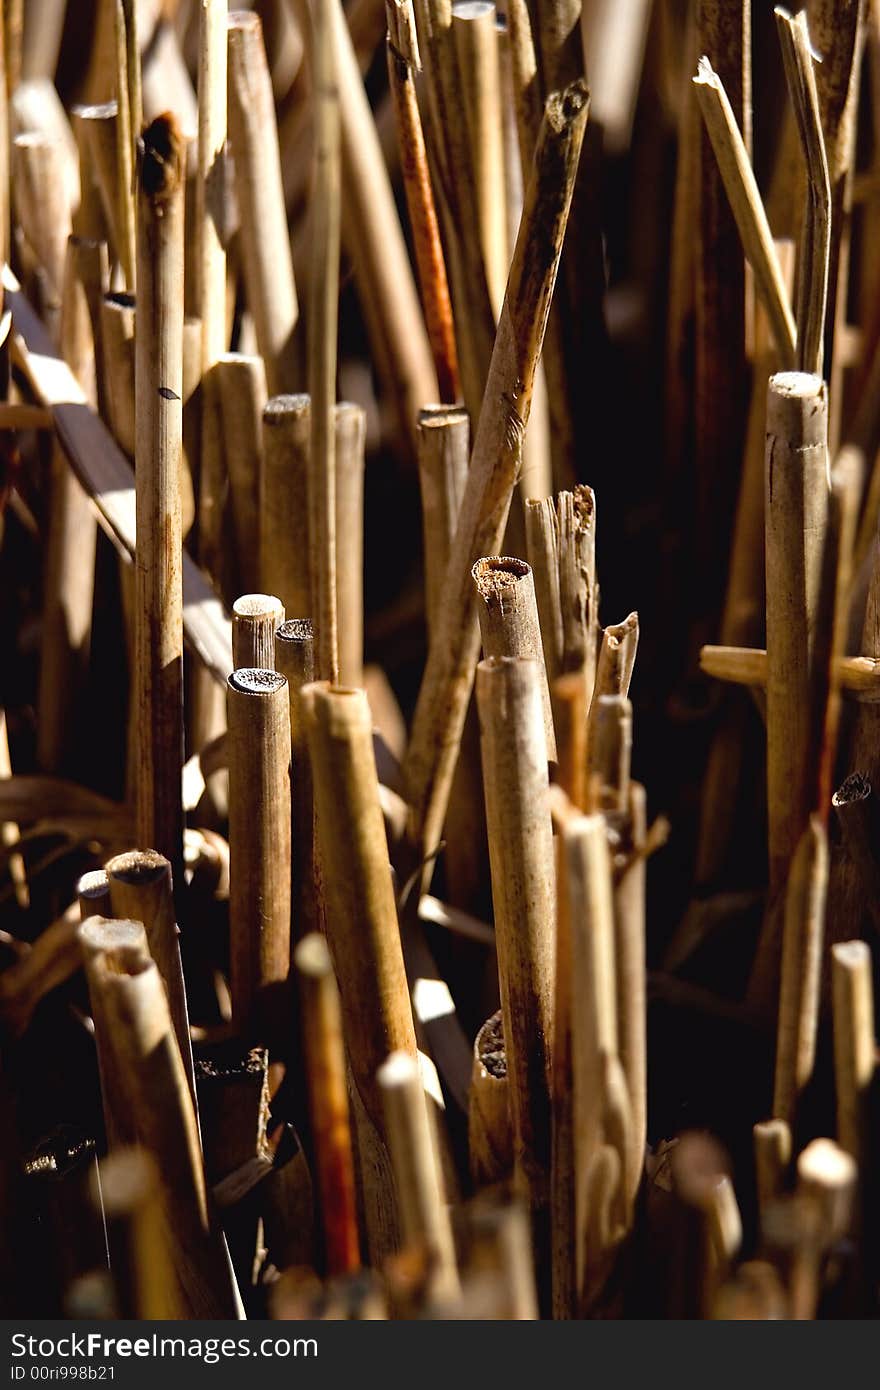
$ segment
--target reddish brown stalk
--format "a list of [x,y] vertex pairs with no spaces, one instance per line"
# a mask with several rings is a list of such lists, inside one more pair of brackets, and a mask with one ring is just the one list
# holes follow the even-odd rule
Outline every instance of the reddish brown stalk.
[[421,66],[410,0],[387,0],[389,30],[387,44],[389,83],[394,101],[403,180],[412,231],[418,277],[429,340],[437,374],[441,402],[454,403],[460,395],[458,362],[451,302],[441,238],[430,178],[424,137],[416,94],[415,75]]

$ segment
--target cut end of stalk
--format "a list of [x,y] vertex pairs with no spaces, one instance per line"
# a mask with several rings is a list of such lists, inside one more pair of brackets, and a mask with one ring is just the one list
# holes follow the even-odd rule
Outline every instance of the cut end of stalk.
[[146,952],[146,940],[145,931],[142,923],[130,920],[112,919],[96,916],[87,919],[79,929],[78,938],[86,956],[90,957],[103,953],[114,953],[124,951]]
[[84,120],[108,120],[116,117],[118,113],[118,103],[113,100],[104,103],[84,104],[75,105],[71,109],[71,116]]
[[126,884],[139,885],[157,882],[165,875],[170,873],[170,861],[154,849],[128,851],[116,856],[106,864],[107,876]]
[[260,668],[240,668],[232,673],[228,678],[229,687],[239,693],[248,695],[273,695],[287,685],[286,677],[276,671]]
[[313,625],[310,619],[304,618],[293,618],[284,622],[276,629],[275,636],[276,641],[300,644],[312,643],[313,639]]
[[258,14],[252,11],[233,10],[228,13],[227,25],[230,33],[234,31],[243,32],[261,30],[261,22]]
[[774,374],[770,380],[771,389],[778,395],[794,399],[807,399],[824,393],[824,383],[821,377],[811,373],[796,371],[786,371]]
[[709,59],[706,55],[702,55],[698,60],[697,71],[692,80],[697,85],[704,85],[718,88],[720,84],[717,73],[715,72]]
[[302,974],[311,978],[323,978],[331,974],[333,969],[328,945],[323,933],[311,932],[302,939],[296,947],[293,956],[294,965]]
[[103,297],[103,303],[110,308],[115,308],[127,310],[134,310],[136,307],[136,297],[132,294],[121,291],[113,291],[106,293]]
[[380,1066],[377,1072],[377,1082],[382,1089],[388,1091],[410,1086],[415,1082],[419,1081],[420,1074],[418,1064],[410,1054],[401,1049],[390,1054],[386,1061]]
[[503,605],[504,599],[517,584],[531,573],[530,566],[525,562],[515,557],[499,556],[481,557],[472,568],[472,577],[480,596],[490,608],[494,603]]
[[580,118],[586,119],[590,102],[590,91],[585,81],[578,79],[560,92],[553,92],[548,96],[545,108],[545,119],[553,131],[560,132],[568,125],[575,123]]
[[871,957],[869,945],[861,940],[853,940],[832,945],[831,953],[834,964],[848,972],[870,968]]
[[855,1160],[836,1143],[828,1138],[820,1138],[813,1141],[803,1150],[798,1159],[797,1166],[799,1178],[815,1186],[836,1190],[849,1187],[856,1182],[857,1166]]
[[169,201],[180,188],[184,170],[185,141],[174,113],[167,112],[155,118],[144,130],[139,143],[140,182],[144,194],[158,207]]
[[310,398],[309,394],[280,394],[269,399],[264,409],[262,418],[265,426],[273,427],[284,423],[293,418],[297,418],[310,409]]
[[446,428],[452,424],[460,423],[465,425],[469,423],[469,416],[466,407],[462,405],[430,404],[421,408],[418,417],[418,426],[420,430],[440,428]]
[[276,596],[256,593],[243,595],[236,599],[233,604],[233,614],[239,617],[246,618],[268,617],[270,614],[283,612],[283,606],[280,600]]
[[81,876],[76,886],[77,897],[84,900],[101,899],[105,897],[109,889],[109,883],[106,869],[89,870]]

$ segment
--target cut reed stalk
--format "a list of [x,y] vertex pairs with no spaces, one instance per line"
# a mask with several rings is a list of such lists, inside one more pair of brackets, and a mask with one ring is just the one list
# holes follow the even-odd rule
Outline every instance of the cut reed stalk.
[[316,872],[314,822],[315,818],[312,775],[304,720],[298,697],[300,689],[314,680],[313,640],[311,622],[305,618],[285,621],[275,632],[275,666],[286,677],[288,684],[291,749],[291,828],[292,832],[291,869],[292,885],[291,940],[295,941],[315,931],[320,921],[316,892]]
[[113,918],[143,922],[149,952],[159,971],[167,993],[169,1009],[186,1075],[195,1102],[195,1085],[187,1001],[176,918],[171,865],[165,857],[151,850],[134,850],[115,856],[105,864]]
[[[266,370],[260,357],[224,353],[216,361],[209,375],[213,407],[219,405],[223,437],[217,452],[220,467],[212,470],[212,494],[206,497],[209,479],[205,475],[205,453],[204,448],[200,501],[200,527],[207,523],[212,530],[210,548],[218,563],[212,571],[220,581],[222,570],[232,569],[241,585],[250,588],[258,583],[260,506],[259,487],[262,459],[262,420],[267,404]],[[228,474],[229,504],[227,518],[231,520],[235,543],[235,565],[223,564],[223,487]],[[209,508],[213,511],[210,518],[205,515]]]
[[497,319],[502,306],[509,267],[506,218],[507,206],[503,142],[501,80],[495,6],[492,0],[457,0],[452,9],[452,30],[455,41],[459,75],[470,137],[476,195],[475,216],[491,304]]
[[237,10],[228,16],[229,134],[235,169],[235,187],[241,225],[242,261],[248,304],[254,319],[259,350],[265,364],[270,395],[293,389],[297,374],[294,334],[299,313],[283,193],[273,94],[259,15]]
[[427,1261],[428,1271],[425,1290],[429,1308],[434,1303],[455,1297],[460,1291],[452,1229],[443,1191],[443,1180],[424,1087],[418,1061],[406,1051],[391,1053],[378,1072],[377,1083],[383,1100],[385,1119],[400,1214],[401,1235],[404,1248],[422,1252]]
[[813,1073],[819,1017],[819,1004],[826,896],[828,884],[828,851],[827,836],[821,819],[814,814],[805,830],[791,863],[785,901],[780,992],[773,1108],[773,1116],[784,1120],[794,1130],[799,1100]]
[[835,1077],[837,1100],[837,1135],[841,1147],[856,1160],[862,1182],[866,1181],[869,1170],[867,1164],[870,1152],[868,1097],[875,1071],[876,1051],[871,954],[866,942],[852,941],[832,945],[832,974]]
[[236,670],[246,668],[272,670],[276,669],[275,654],[275,633],[285,620],[285,612],[280,600],[273,596],[261,594],[245,594],[234,601],[232,615],[233,664]]
[[336,396],[341,190],[339,69],[329,0],[318,0],[312,10],[312,65],[314,77],[314,184],[312,200],[310,286],[308,333],[308,380],[311,399],[311,429],[307,491],[311,612],[314,627],[316,676],[334,683],[339,680],[336,508],[336,434],[334,416]]
[[[516,1173],[528,1196],[539,1241],[547,1238],[550,1154],[550,1058],[553,1024],[555,913],[554,869],[539,663],[532,658],[501,657],[482,661],[478,666],[476,692],[481,730],[481,743],[504,1035],[509,1075]],[[549,1251],[539,1248],[538,1261],[545,1260]]]
[[389,83],[394,101],[402,170],[425,320],[436,371],[441,402],[455,402],[459,396],[458,362],[451,301],[416,89],[415,77],[421,68],[411,0],[391,0],[387,5],[388,25],[387,52]]
[[480,599],[478,610],[483,653],[485,658],[519,657],[533,659],[537,664],[547,748],[547,760],[556,761],[556,745],[550,696],[544,660],[532,572],[529,564],[513,557],[489,556],[477,560],[472,570],[473,580]]
[[263,452],[260,482],[259,573],[261,589],[278,596],[287,613],[306,619],[311,613],[309,561],[307,483],[309,465],[310,399],[307,395],[284,395],[271,398],[263,413]]
[[478,653],[478,631],[473,618],[476,601],[469,572],[478,556],[498,552],[516,479],[534,376],[556,274],[588,108],[588,95],[583,83],[578,83],[549,98],[514,255],[459,520],[447,570],[444,603],[431,644],[403,771],[412,812],[410,836],[419,859],[436,846],[443,820]]
[[154,847],[170,860],[175,877],[182,881],[183,656],[181,534],[183,267],[183,147],[180,132],[172,117],[160,117],[144,131],[138,171],[138,303],[135,378],[136,416],[136,496],[137,518],[134,706],[138,741],[137,830],[139,843]]
[[230,981],[234,1022],[241,1033],[257,1025],[253,1010],[264,987],[287,980],[290,962],[291,862],[290,730],[287,681],[281,673],[251,668],[234,671],[227,682],[227,710],[230,787],[229,791],[230,895]]
[[364,491],[366,415],[362,407],[350,402],[341,402],[335,406],[333,419],[335,474],[335,530],[336,554],[335,569],[337,604],[339,677],[344,684],[359,686],[363,684],[364,568]]
[[314,932],[302,937],[292,956],[298,973],[299,994],[317,1182],[322,1214],[326,1271],[332,1276],[352,1271],[360,1265],[356,1198],[340,1000],[326,938]]

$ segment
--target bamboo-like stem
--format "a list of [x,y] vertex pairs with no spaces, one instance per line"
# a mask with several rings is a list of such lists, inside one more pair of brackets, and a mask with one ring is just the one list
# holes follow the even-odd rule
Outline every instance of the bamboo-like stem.
[[233,665],[235,669],[251,668],[275,670],[275,633],[285,620],[285,612],[280,600],[273,596],[261,594],[245,594],[234,601],[232,612]]
[[315,931],[319,923],[316,889],[313,782],[304,720],[298,697],[300,689],[314,680],[313,636],[310,620],[294,618],[282,624],[275,632],[275,665],[288,681],[291,751],[291,873],[292,881],[291,940],[295,941]]
[[357,1269],[360,1262],[354,1173],[340,1001],[326,938],[314,932],[302,937],[292,956],[297,969],[310,1110],[323,1227],[326,1270],[332,1276]]
[[230,949],[233,1020],[241,1032],[254,1024],[253,1011],[262,988],[287,979],[290,959],[291,873],[290,728],[286,677],[275,671],[250,668],[234,671],[227,682],[227,715],[229,734]]
[[398,1228],[396,1204],[389,1183],[386,1127],[375,1075],[391,1051],[401,1050],[416,1058],[416,1041],[383,819],[380,805],[369,708],[364,691],[312,683],[299,691],[311,758],[327,933],[341,996],[345,1038],[353,1085],[352,1095],[360,1163],[376,1163],[377,1172],[364,1171],[364,1198],[371,1255],[376,1258],[396,1245]]
[[790,370],[797,365],[806,370],[801,359],[796,363],[797,329],[766,214],[748,154],[722,83],[706,56],[700,58],[697,75],[693,79],[703,116],[748,261],[754,273],[756,289],[761,298],[770,323],[781,369]]
[[125,286],[132,293],[135,288],[136,254],[136,212],[133,175],[135,156],[134,130],[130,105],[130,87],[128,73],[129,51],[124,0],[115,0],[115,84],[117,111],[116,136],[118,220],[120,239],[118,249]]
[[516,657],[535,659],[538,669],[548,760],[556,761],[556,745],[550,696],[541,638],[531,567],[524,561],[505,556],[489,556],[478,559],[471,571],[480,601],[478,608],[483,655],[487,658]]
[[818,1221],[818,1239],[821,1246],[829,1247],[848,1233],[855,1202],[858,1168],[851,1155],[831,1139],[820,1138],[814,1140],[801,1151],[797,1161],[798,1191],[814,1205]]
[[827,836],[822,821],[814,814],[805,830],[791,863],[785,902],[773,1109],[774,1117],[784,1119],[793,1130],[799,1099],[813,1074],[819,1016],[819,1000],[826,896],[828,884],[828,851]]
[[[214,571],[231,568],[242,586],[254,586],[258,582],[260,506],[259,486],[262,463],[261,441],[262,433],[261,419],[267,404],[265,368],[261,357],[226,352],[217,359],[203,386],[210,386],[208,408],[220,409],[223,442],[217,441],[217,467],[211,469],[212,490],[208,492],[209,479],[206,475],[206,451],[203,446],[200,503],[200,533],[214,559]],[[229,508],[235,540],[235,565],[223,564],[223,487],[228,474]],[[210,527],[210,536],[205,536],[205,526]]]
[[456,337],[464,400],[473,424],[478,417],[492,350],[492,336],[495,325],[479,241],[470,231],[476,200],[473,164],[455,49],[451,0],[417,0],[415,7],[421,49],[425,57],[426,108],[432,177],[437,197],[453,299]]
[[100,382],[103,405],[115,439],[129,457],[134,457],[136,441],[135,412],[135,301],[133,296],[121,293],[103,295],[99,310],[100,334]]
[[385,1119],[400,1214],[401,1235],[404,1246],[424,1253],[428,1266],[426,1293],[429,1303],[455,1297],[460,1291],[452,1229],[444,1196],[442,1175],[425,1092],[418,1061],[406,1051],[392,1053],[378,1071],[377,1082],[383,1100]]
[[547,674],[551,682],[564,671],[563,664],[564,639],[559,577],[558,521],[553,497],[526,499],[524,508],[527,552],[533,574]]
[[440,405],[423,407],[418,420],[418,461],[421,493],[426,600],[426,619],[429,637],[437,620],[443,592],[443,580],[467,479],[469,450],[469,422],[465,407]]
[[476,700],[480,718],[482,758],[504,1034],[509,1076],[516,1173],[526,1192],[534,1219],[539,1265],[547,1258],[551,1114],[550,1079],[553,1018],[555,910],[554,865],[548,795],[546,742],[543,725],[540,667],[535,659],[502,657],[482,661],[477,668]]
[[627,810],[629,797],[632,739],[632,704],[626,697],[621,695],[607,695],[599,698],[591,708],[588,735],[588,777],[598,798],[598,805],[605,811],[622,813]]
[[784,1188],[786,1176],[792,1158],[792,1139],[790,1127],[784,1120],[778,1118],[756,1123],[753,1128],[753,1139],[759,1215],[762,1221],[768,1208],[780,1195]]
[[447,570],[443,608],[432,640],[403,771],[412,812],[410,837],[421,852],[434,847],[440,832],[478,652],[478,632],[474,618],[476,598],[470,577],[471,566],[480,555],[498,553],[516,478],[534,377],[556,273],[588,109],[588,95],[583,83],[578,83],[549,98],[517,240],[459,520]]
[[586,1237],[590,1220],[588,1179],[591,1165],[603,1140],[602,1105],[603,1054],[616,1055],[618,1047],[614,915],[610,861],[605,820],[601,815],[574,817],[562,827],[562,851],[565,860],[564,887],[571,942],[569,989],[571,1000],[571,1039],[573,1102],[572,1129],[574,1188],[574,1221],[561,1236],[557,1259],[568,1264],[568,1286],[579,1305],[586,1287],[588,1250]]
[[23,134],[15,137],[12,144],[13,170],[13,188],[17,217],[38,260],[48,277],[55,304],[59,302],[63,284],[67,242],[72,230],[70,205],[68,200],[63,146],[39,134]]
[[235,1317],[236,1299],[221,1235],[210,1224],[197,1121],[173,1029],[161,977],[154,963],[129,949],[97,950],[90,965],[90,988],[101,1000],[95,1021],[118,1076],[123,1077],[124,1089],[140,1142],[153,1157],[160,1173],[162,1209],[169,1233],[173,1231],[176,1275],[189,1317]]
[[317,0],[312,11],[312,63],[315,87],[315,176],[312,202],[310,288],[308,331],[308,381],[312,409],[307,492],[311,613],[314,628],[316,676],[334,683],[339,679],[336,508],[336,433],[334,419],[336,392],[341,193],[339,72],[329,0]]
[[95,1194],[107,1221],[112,1254],[112,1269],[118,1316],[149,1319],[170,1319],[185,1316],[186,1306],[179,1298],[174,1259],[174,1249],[162,1217],[159,1176],[154,1160],[144,1149],[131,1147],[116,1150],[99,1163],[100,1189]]
[[363,684],[364,577],[363,572],[365,443],[366,439],[366,416],[362,407],[350,402],[340,402],[334,408],[334,418],[336,579],[339,677],[344,684],[359,686]]
[[201,322],[201,357],[204,374],[227,349],[226,324],[226,181],[228,0],[200,0],[198,39],[198,162],[196,188],[196,227],[199,315]]
[[635,1199],[642,1175],[647,1137],[647,1027],[646,994],[646,862],[643,854],[647,833],[646,793],[641,783],[629,782],[628,806],[621,832],[622,849],[626,857],[624,868],[615,875],[614,896],[615,947],[619,1055],[625,1078],[631,1116],[626,1151],[621,1154],[624,1176],[627,1181],[626,1200],[631,1206]]
[[241,223],[242,260],[248,304],[254,319],[259,350],[265,364],[270,395],[292,389],[297,375],[293,336],[299,314],[284,201],[273,96],[259,15],[241,10],[228,15],[229,135],[234,160],[236,193]]
[[794,110],[806,166],[809,198],[801,237],[797,314],[797,369],[823,377],[824,344],[831,238],[831,191],[807,21],[806,11],[801,11],[794,19],[778,6],[775,11],[790,98]]
[[136,503],[137,507],[135,713],[138,740],[137,827],[138,843],[153,847],[170,860],[175,877],[182,882],[183,663],[181,513],[183,277],[183,141],[173,118],[158,118],[144,133],[139,163],[136,365]]
[[779,891],[787,878],[788,866],[814,805],[813,750],[822,730],[828,677],[831,616],[825,562],[830,493],[828,473],[826,391],[820,379],[806,374],[784,373],[771,377],[768,395],[765,506],[766,510],[768,797],[771,895]]
[[852,178],[855,165],[858,100],[860,87],[861,63],[868,7],[866,0],[849,0],[843,7],[824,0],[811,0],[807,10],[811,45],[823,58],[814,71],[831,187],[831,221],[826,328],[830,357],[831,415],[828,434],[835,448],[840,437],[840,419],[844,404],[842,335],[847,322],[847,309]]
[[832,945],[832,976],[835,1077],[837,1100],[837,1137],[842,1148],[856,1160],[862,1183],[866,1181],[870,1170],[867,1166],[870,1150],[870,1122],[868,1112],[868,1097],[875,1070],[876,1048],[871,954],[866,942],[851,941]]
[[587,803],[587,707],[585,686],[581,674],[572,672],[561,675],[554,680],[550,690],[557,752],[554,780],[562,788],[573,805],[582,811]]
[[[767,682],[767,652],[761,648],[719,647],[706,645],[700,651],[700,668],[708,675],[726,682],[763,689]],[[835,663],[835,674],[842,689],[861,703],[871,705],[880,702],[880,658],[862,656],[858,657],[838,657]]]
[[169,1009],[188,1081],[195,1101],[195,1085],[187,1001],[176,919],[171,865],[168,860],[154,851],[133,850],[114,857],[107,862],[106,869],[113,918],[143,921],[149,951],[161,975],[168,998]]
[[416,91],[415,75],[421,68],[411,0],[391,0],[387,3],[388,27],[387,52],[389,83],[394,101],[404,186],[411,227],[423,309],[437,377],[441,402],[455,402],[459,394],[458,361],[449,288]]
[[281,395],[270,399],[263,413],[263,455],[259,489],[260,507],[260,586],[264,591],[278,596],[287,613],[303,618],[311,616],[309,564],[307,485],[310,429],[310,398],[306,395]]
[[[430,640],[443,599],[443,581],[467,479],[469,447],[468,413],[464,407],[429,406],[420,412],[417,440],[422,506],[423,549],[425,569],[426,624]],[[470,702],[462,736],[462,743],[450,790],[449,805],[444,827],[446,872],[450,893],[460,905],[469,906],[485,882],[485,828],[482,810],[483,798],[478,752],[479,732],[475,708]]]
[[102,907],[110,908],[109,879],[106,883],[106,898],[96,896],[87,898],[88,911],[81,893],[80,907],[83,918],[79,938],[89,991],[91,1010],[94,1022],[105,1130],[110,1150],[137,1142],[137,1128],[134,1116],[126,1101],[125,1079],[120,1070],[120,1064],[108,1035],[108,1026],[101,1017],[104,1006],[104,997],[95,973],[98,957],[106,953],[124,951],[128,957],[134,954],[145,964],[150,961],[145,929],[141,922],[111,920],[99,915]]
[[459,0],[453,6],[452,30],[455,40],[462,94],[469,127],[477,199],[475,213],[490,299],[496,318],[500,313],[509,269],[509,251],[507,243],[506,200],[502,119],[501,82],[495,7],[491,0]]
[[469,1097],[468,1124],[468,1138],[470,1173],[476,1187],[491,1185],[509,1178],[513,1169],[513,1138],[511,1125],[509,1080],[501,1010],[497,1010],[481,1027],[474,1042],[473,1067]]
[[[88,165],[99,194],[104,223],[116,258],[120,261],[123,231],[120,225],[120,200],[117,171],[117,146],[118,110],[116,101],[107,101],[97,105],[75,106],[72,110],[73,123],[80,151],[86,146],[88,153]],[[98,234],[96,228],[89,228],[87,234],[92,235]],[[83,200],[86,197],[84,177]]]

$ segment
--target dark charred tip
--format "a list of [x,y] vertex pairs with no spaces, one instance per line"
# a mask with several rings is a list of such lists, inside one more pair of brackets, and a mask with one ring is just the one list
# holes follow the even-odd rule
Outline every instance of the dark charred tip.
[[139,144],[141,186],[148,198],[161,205],[171,199],[180,186],[183,176],[185,141],[174,113],[167,112],[157,117],[143,129]]

